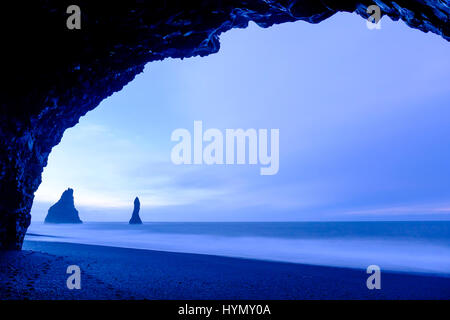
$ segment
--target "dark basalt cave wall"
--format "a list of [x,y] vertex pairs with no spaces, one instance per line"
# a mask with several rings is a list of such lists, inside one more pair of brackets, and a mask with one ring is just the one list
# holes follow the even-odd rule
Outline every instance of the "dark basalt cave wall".
[[[20,249],[30,220],[30,211],[34,195],[41,181],[41,175],[52,147],[59,143],[66,129],[75,125],[81,117],[94,108],[104,99],[119,90],[141,72],[147,62],[168,58],[182,58],[207,55],[219,51],[219,34],[233,28],[245,28],[250,20],[262,27],[268,27],[274,24],[299,20],[317,23],[340,11],[355,12],[365,18],[367,6],[375,3],[381,7],[383,13],[396,20],[401,19],[414,28],[439,34],[446,40],[450,40],[449,21],[449,2],[445,0],[428,1],[424,0],[370,1],[335,0],[264,0],[230,1],[191,0],[115,1],[93,0],[74,1],[50,0],[35,0],[8,4],[2,3],[2,15],[0,19],[2,62],[2,88],[0,94],[0,249]],[[67,30],[66,25],[66,8],[72,4],[80,5],[82,21],[81,30]]]

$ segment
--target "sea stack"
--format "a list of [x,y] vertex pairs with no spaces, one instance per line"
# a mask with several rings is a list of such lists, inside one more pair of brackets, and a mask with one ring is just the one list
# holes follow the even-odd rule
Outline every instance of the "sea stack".
[[58,202],[51,206],[45,219],[45,223],[71,223],[75,224],[82,223],[79,217],[78,212],[75,207],[74,204],[73,189],[68,188],[62,195]]
[[134,201],[134,208],[131,219],[130,218],[129,224],[142,224],[142,222],[139,215],[140,207],[140,202],[138,197],[136,197]]

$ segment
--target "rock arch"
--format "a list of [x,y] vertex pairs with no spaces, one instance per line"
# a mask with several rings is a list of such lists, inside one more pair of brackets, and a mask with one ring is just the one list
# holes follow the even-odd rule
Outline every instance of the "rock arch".
[[[182,58],[207,55],[219,51],[219,35],[232,28],[245,28],[250,20],[264,28],[274,24],[302,20],[312,23],[318,23],[340,11],[355,12],[365,18],[367,5],[377,4],[385,14],[396,20],[401,19],[411,27],[438,34],[448,41],[450,37],[449,22],[450,10],[445,1],[431,0],[382,0],[364,1],[342,0],[153,0],[116,1],[96,0],[63,1],[59,0],[36,0],[29,3],[3,4],[0,22],[2,33],[2,74],[4,82],[0,96],[0,249],[20,249],[30,220],[30,211],[34,195],[41,181],[41,175],[53,146],[59,143],[66,129],[75,125],[81,117],[94,108],[104,99],[119,90],[143,70],[146,63],[167,58]],[[81,30],[70,30],[66,28],[67,8],[74,1],[81,9]]]

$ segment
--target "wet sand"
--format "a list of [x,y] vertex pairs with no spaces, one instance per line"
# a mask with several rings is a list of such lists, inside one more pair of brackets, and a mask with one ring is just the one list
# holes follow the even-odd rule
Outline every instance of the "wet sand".
[[[364,270],[306,265],[195,254],[175,253],[145,250],[53,242],[26,241],[22,252],[0,252],[0,299],[450,299],[450,278],[432,275],[381,272],[381,290],[367,290],[366,281],[368,276]],[[68,265],[78,265],[81,269],[81,290],[69,290],[66,286],[67,277],[66,270]]]

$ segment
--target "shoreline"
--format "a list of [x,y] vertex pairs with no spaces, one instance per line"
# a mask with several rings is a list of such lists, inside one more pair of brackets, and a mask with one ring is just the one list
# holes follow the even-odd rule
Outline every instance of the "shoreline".
[[31,225],[25,240],[46,241],[50,242],[57,241],[83,244],[175,252],[225,256],[260,260],[335,267],[340,268],[366,269],[370,265],[379,265],[382,271],[402,272],[418,274],[434,274],[450,277],[450,244],[449,239],[450,223],[421,223],[405,222],[401,224],[388,222],[372,223],[336,223],[282,223],[275,226],[269,223],[187,223],[150,223],[138,226],[131,226],[127,223],[88,223],[81,225]]
[[[24,243],[59,243],[84,246],[89,246],[107,248],[124,249],[144,251],[155,252],[164,254],[165,253],[169,254],[173,253],[191,255],[201,255],[213,257],[234,259],[241,260],[251,260],[263,262],[287,264],[291,264],[315,267],[333,268],[365,272],[361,268],[342,265],[333,265],[309,263],[305,262],[305,263],[259,257],[251,257],[227,255],[228,254],[193,252],[185,252],[174,250],[167,250],[151,249],[127,246],[117,246],[108,244],[88,243],[77,242],[58,240],[43,240],[29,239],[25,238]],[[444,273],[425,270],[422,271],[410,270],[403,271],[392,269],[385,270],[385,272],[392,274],[405,275],[412,275],[429,277],[450,278],[450,273]],[[63,239],[62,237],[58,236],[35,234],[29,234],[32,236],[37,238],[42,237]]]
[[[325,299],[450,299],[450,278],[438,275],[396,272],[381,272],[381,290],[368,290],[366,286],[367,274],[364,270],[290,263],[199,254],[170,252],[57,242],[26,241],[22,252],[2,252],[0,262],[0,299],[176,299],[180,300],[203,299],[249,299],[253,300],[270,299],[274,300]],[[81,267],[81,290],[69,290],[66,286],[66,267],[73,264]]]

